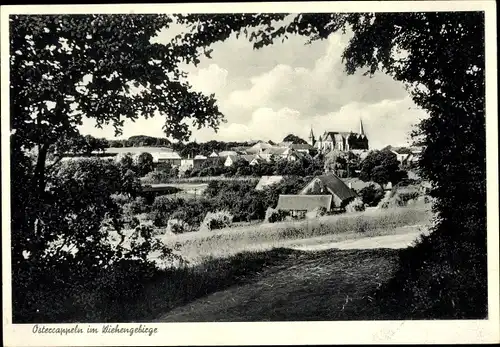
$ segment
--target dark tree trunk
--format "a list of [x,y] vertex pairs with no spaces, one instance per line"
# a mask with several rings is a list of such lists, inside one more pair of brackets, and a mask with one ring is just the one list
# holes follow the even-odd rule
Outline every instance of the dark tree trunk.
[[38,198],[42,198],[43,193],[45,192],[46,182],[46,175],[45,164],[49,147],[48,144],[43,144],[39,146],[39,151],[36,165],[35,170],[34,180],[35,190],[38,194]]

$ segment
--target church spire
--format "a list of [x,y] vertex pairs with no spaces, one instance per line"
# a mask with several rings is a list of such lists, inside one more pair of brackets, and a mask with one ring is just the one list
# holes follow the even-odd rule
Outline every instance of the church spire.
[[360,116],[359,130],[359,134],[364,135],[365,135],[364,132],[364,130],[362,120]]
[[312,124],[311,126],[310,135],[309,137],[310,143],[313,147],[314,146],[316,141],[315,142],[315,137],[313,131]]

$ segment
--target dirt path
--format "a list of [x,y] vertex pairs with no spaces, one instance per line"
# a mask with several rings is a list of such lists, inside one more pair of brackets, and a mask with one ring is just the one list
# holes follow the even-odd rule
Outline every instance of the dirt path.
[[420,231],[414,231],[409,233],[396,235],[391,235],[370,237],[359,239],[313,245],[295,246],[290,248],[305,251],[316,251],[330,249],[373,249],[382,248],[399,249],[408,247],[415,241],[422,232]]

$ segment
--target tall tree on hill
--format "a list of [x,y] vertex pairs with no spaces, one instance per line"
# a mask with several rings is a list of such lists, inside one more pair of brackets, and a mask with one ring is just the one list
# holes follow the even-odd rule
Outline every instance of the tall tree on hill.
[[[436,198],[434,209],[440,218],[431,237],[435,239],[420,247],[432,248],[444,243],[449,244],[430,254],[439,254],[433,263],[448,264],[453,271],[442,275],[461,290],[454,290],[451,285],[444,289],[450,294],[431,303],[422,299],[416,300],[420,286],[407,285],[405,296],[412,311],[436,312],[440,310],[456,317],[484,316],[486,311],[486,211],[485,78],[485,40],[484,11],[470,12],[355,13],[262,14],[258,15],[237,14],[203,15],[193,14],[181,16],[180,21],[193,29],[193,34],[181,40],[193,50],[206,46],[208,42],[223,41],[233,33],[246,35],[257,49],[296,34],[307,36],[311,41],[324,39],[335,33],[349,29],[353,35],[342,55],[349,75],[362,68],[368,74],[383,71],[406,85],[416,105],[427,111],[430,117],[420,123],[418,132],[424,149],[419,164],[422,176],[433,183],[432,196]],[[429,266],[422,266],[424,261],[429,263],[429,257],[419,256],[410,263],[401,265],[407,273],[400,276],[401,281],[416,284],[420,272],[431,271]],[[472,175],[475,180],[463,180]],[[432,285],[441,286],[436,280]]]
[[299,137],[293,134],[288,134],[283,140],[283,142],[291,142],[294,144],[307,144],[307,141],[306,141]]

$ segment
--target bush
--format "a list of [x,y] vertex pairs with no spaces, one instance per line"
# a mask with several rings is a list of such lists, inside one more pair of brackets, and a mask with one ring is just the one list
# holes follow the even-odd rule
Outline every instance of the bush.
[[136,214],[147,213],[150,209],[145,198],[143,197],[138,197],[131,202],[130,203],[130,209],[131,213]]
[[358,212],[366,210],[363,202],[359,197],[357,198],[356,198],[348,204],[347,204],[346,208],[345,208],[347,212]]
[[183,199],[178,199],[172,198],[168,195],[156,196],[151,207],[150,219],[153,220],[153,224],[157,227],[163,227],[167,226],[168,221],[174,211],[183,205]]
[[409,202],[409,201],[417,199],[420,195],[420,193],[418,192],[401,192],[399,195],[399,200],[403,207],[404,206]]
[[200,230],[212,230],[221,229],[227,227],[231,225],[233,219],[233,215],[228,211],[222,210],[224,211],[218,211],[214,213],[212,212],[208,212],[204,219],[200,228]]
[[418,191],[409,189],[401,190],[395,190],[391,191],[391,194],[380,202],[380,207],[385,208],[402,207],[407,206],[410,201],[415,201],[421,197],[421,193]]
[[186,222],[183,221],[178,219],[169,219],[167,225],[167,232],[170,232],[176,234],[180,234],[188,231],[189,227]]
[[168,171],[162,170],[159,170],[150,172],[147,175],[146,174],[142,180],[143,183],[151,184],[168,183],[172,178],[171,173]]
[[279,210],[269,207],[266,211],[265,218],[265,222],[269,223],[273,223],[283,221],[288,214],[284,211]]
[[363,203],[371,207],[376,206],[377,206],[384,196],[384,191],[379,185],[378,187],[373,184],[370,184],[369,186],[362,188],[359,192],[359,194]]
[[121,193],[119,194],[112,194],[111,197],[113,201],[117,204],[121,206],[123,206],[131,201],[131,200],[130,196],[126,194]]

